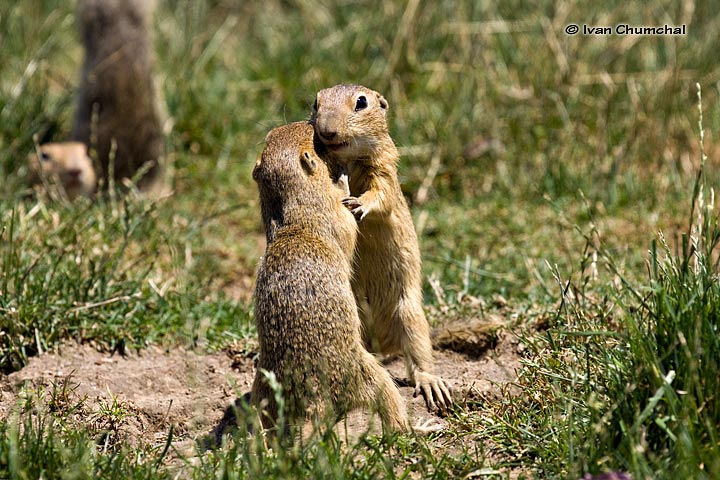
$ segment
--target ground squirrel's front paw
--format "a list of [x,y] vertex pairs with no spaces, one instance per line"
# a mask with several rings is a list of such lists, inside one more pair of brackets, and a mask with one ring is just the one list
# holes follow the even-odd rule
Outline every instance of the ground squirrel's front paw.
[[414,398],[422,393],[429,411],[447,411],[452,404],[452,399],[449,385],[441,378],[435,375],[421,371],[416,371],[414,375],[415,387]]
[[350,211],[355,217],[358,222],[364,219],[369,212],[368,207],[364,205],[360,202],[359,198],[350,196],[343,199],[343,203]]

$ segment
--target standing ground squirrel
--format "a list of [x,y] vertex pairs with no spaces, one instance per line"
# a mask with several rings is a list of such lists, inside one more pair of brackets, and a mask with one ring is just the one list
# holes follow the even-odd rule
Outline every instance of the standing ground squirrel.
[[441,378],[432,374],[433,362],[428,323],[422,309],[421,262],[417,238],[408,206],[401,190],[397,175],[398,152],[389,134],[386,119],[387,101],[379,93],[359,85],[338,85],[318,92],[310,121],[327,152],[322,153],[334,170],[348,173],[351,195],[342,201],[359,220],[355,273],[352,284],[364,326],[365,340],[369,347],[385,354],[400,352],[404,354],[408,372],[415,384],[415,397],[422,392],[429,410],[449,408],[452,401],[448,386]]
[[77,18],[85,54],[71,139],[84,143],[95,151],[107,189],[110,169],[114,170],[113,179],[120,181],[125,178],[132,178],[143,168],[148,169],[138,181],[138,187],[142,190],[161,188],[157,184],[163,180],[162,158],[164,154],[164,142],[157,94],[152,73],[154,55],[148,26],[155,2],[150,0],[79,0]]
[[258,407],[263,425],[267,428],[277,421],[278,407],[261,369],[273,372],[284,388],[287,414],[292,423],[327,414],[340,416],[357,407],[368,407],[378,411],[385,430],[406,430],[408,426],[404,403],[389,374],[363,346],[360,334],[360,322],[350,282],[352,259],[357,232],[356,221],[343,205],[341,200],[350,192],[333,184],[328,168],[315,152],[313,143],[314,129],[308,122],[299,122],[273,129],[267,136],[265,148],[253,171],[260,195],[263,220],[266,226],[272,225],[272,233],[268,230],[269,241],[258,271],[255,294],[255,312],[260,348],[258,368],[252,390],[253,401]]
[[92,196],[96,187],[96,174],[92,162],[87,153],[87,148],[84,144],[77,142],[66,142],[64,143],[48,143],[38,147],[35,152],[30,153],[28,157],[30,169],[30,181],[34,184],[42,183],[47,187],[64,192],[68,199],[72,200],[78,196]]

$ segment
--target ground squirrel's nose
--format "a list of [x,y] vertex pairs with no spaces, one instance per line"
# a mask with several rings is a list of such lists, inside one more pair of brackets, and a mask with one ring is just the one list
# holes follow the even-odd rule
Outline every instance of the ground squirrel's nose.
[[80,177],[82,173],[82,170],[78,168],[74,168],[66,171],[67,176],[72,179],[76,179]]
[[317,114],[315,126],[316,131],[323,141],[327,142],[335,140],[338,135],[338,124],[339,124],[337,116],[334,112],[330,111]]
[[317,132],[319,133],[319,135],[325,140],[332,140],[337,136],[337,132],[335,131],[325,131],[321,130]]

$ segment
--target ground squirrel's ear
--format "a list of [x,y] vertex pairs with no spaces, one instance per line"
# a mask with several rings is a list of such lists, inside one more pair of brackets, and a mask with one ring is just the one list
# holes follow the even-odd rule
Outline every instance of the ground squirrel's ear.
[[301,154],[301,162],[304,170],[310,175],[314,174],[317,168],[316,162],[312,155],[311,155],[306,151]]
[[388,108],[388,103],[386,99],[381,95],[377,94],[378,100],[381,108],[386,109]]
[[253,168],[252,173],[252,177],[257,183],[259,180],[260,174],[260,170],[262,163],[262,155],[260,155],[257,160]]

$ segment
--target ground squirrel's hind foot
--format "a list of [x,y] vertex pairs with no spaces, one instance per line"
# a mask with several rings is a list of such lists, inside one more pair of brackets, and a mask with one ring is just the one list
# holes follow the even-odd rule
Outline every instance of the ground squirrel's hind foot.
[[424,420],[418,421],[413,427],[413,432],[417,435],[425,436],[430,434],[439,432],[445,430],[447,426],[445,421],[436,417],[428,418]]
[[422,393],[429,411],[447,411],[452,405],[452,398],[449,385],[440,377],[420,370],[416,370],[413,375],[413,379],[415,384],[415,389],[413,397],[416,397]]
[[382,423],[384,432],[398,432],[403,433],[411,430],[404,402],[399,392],[388,375],[387,383],[383,382],[377,400],[378,406],[378,410]]
[[363,352],[361,362],[364,363],[362,370],[371,374],[364,376],[364,384],[358,391],[360,405],[376,410],[382,422],[384,433],[397,432],[407,432],[411,430],[405,403],[398,389],[389,373],[367,352]]

